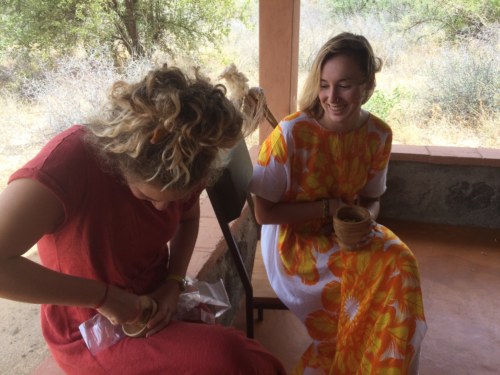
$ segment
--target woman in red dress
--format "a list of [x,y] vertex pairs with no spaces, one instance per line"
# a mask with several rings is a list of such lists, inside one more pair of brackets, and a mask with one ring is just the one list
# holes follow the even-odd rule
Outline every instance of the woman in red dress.
[[[71,374],[285,374],[282,364],[255,342],[234,329],[218,326],[172,321],[180,292],[180,282],[185,276],[197,237],[200,212],[198,196],[215,171],[220,150],[230,148],[242,138],[243,116],[227,98],[223,87],[212,85],[197,75],[189,77],[178,69],[164,67],[150,73],[138,83],[117,82],[113,85],[109,101],[100,116],[86,125],[73,126],[55,137],[30,161],[11,176],[9,183],[0,196],[0,297],[42,305],[42,328],[45,339],[54,357],[62,369]],[[93,355],[87,348],[78,327],[99,313],[115,325],[136,322],[141,315],[141,302],[145,295],[156,302],[157,310],[149,320],[147,336],[140,338],[125,338]],[[21,256],[35,243],[38,247],[41,266]]]

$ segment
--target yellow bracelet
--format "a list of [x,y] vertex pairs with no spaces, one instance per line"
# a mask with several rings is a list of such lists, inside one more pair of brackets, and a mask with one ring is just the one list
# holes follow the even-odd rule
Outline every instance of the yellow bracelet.
[[186,288],[188,283],[187,279],[181,276],[174,274],[172,274],[167,276],[166,280],[173,280],[177,282],[179,286],[180,291],[184,291]]

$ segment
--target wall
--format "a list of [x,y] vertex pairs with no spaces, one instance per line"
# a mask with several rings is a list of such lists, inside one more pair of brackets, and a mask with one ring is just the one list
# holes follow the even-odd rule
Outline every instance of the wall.
[[387,189],[381,200],[381,217],[435,223],[493,228],[500,228],[500,150],[445,147],[404,146],[396,145],[393,151],[388,174]]

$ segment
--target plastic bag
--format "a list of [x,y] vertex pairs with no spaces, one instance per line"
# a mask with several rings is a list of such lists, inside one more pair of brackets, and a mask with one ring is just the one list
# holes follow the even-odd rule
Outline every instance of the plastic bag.
[[113,325],[107,318],[100,314],[96,314],[90,319],[80,324],[79,329],[85,343],[90,352],[95,355],[100,351],[113,345],[124,337],[126,336],[119,325]]
[[[179,296],[177,307],[176,319],[186,321],[202,322],[210,324],[214,324],[216,319],[231,307],[222,279],[215,283],[209,283],[201,281],[188,279],[188,284],[186,290],[182,292]],[[87,347],[94,356],[100,351],[113,345],[126,336],[122,329],[121,325],[114,325],[106,318],[100,314],[96,314],[89,320],[80,324],[79,329]]]
[[186,321],[205,322],[203,323],[214,324],[216,319],[229,309],[232,308],[222,280],[212,283],[201,281],[195,279],[193,280],[188,280],[188,285],[185,291],[180,294],[177,308],[176,319]]

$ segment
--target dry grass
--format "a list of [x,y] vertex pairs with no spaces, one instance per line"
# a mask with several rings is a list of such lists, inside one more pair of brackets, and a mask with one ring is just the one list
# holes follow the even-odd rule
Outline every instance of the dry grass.
[[4,189],[10,175],[37,153],[46,140],[46,131],[41,128],[38,123],[40,116],[40,108],[31,104],[23,104],[21,101],[15,100],[10,96],[5,95],[0,97],[0,106],[3,110],[0,114],[0,136],[2,140],[0,144],[0,191]]
[[[459,45],[448,45],[428,39],[423,43],[417,31],[402,31],[392,24],[383,23],[383,19],[372,16],[368,19],[357,16],[335,20],[325,13],[326,0],[311,0],[302,2],[301,15],[299,77],[299,92],[305,75],[318,48],[330,37],[344,30],[365,35],[384,62],[383,71],[377,76],[377,90],[365,107],[387,121],[393,129],[395,142],[405,144],[500,148],[500,122],[499,99],[500,55],[497,50],[500,43],[500,25],[492,25],[484,38],[465,40]],[[0,138],[0,190],[4,187],[9,175],[35,154],[50,136],[74,123],[83,122],[97,108],[110,84],[117,79],[135,80],[151,67],[164,62],[181,66],[200,65],[204,73],[215,81],[226,66],[233,62],[249,79],[249,86],[258,85],[258,9],[255,5],[254,19],[249,26],[237,24],[220,51],[206,50],[195,56],[178,56],[174,59],[159,52],[152,59],[125,63],[118,71],[106,53],[88,53],[75,58],[65,57],[58,61],[54,70],[37,72],[37,79],[17,85],[16,94],[0,88]],[[250,147],[258,142],[258,136],[255,134],[246,140]],[[0,68],[6,65],[0,61]]]
[[476,126],[471,126],[467,120],[448,117],[436,110],[428,120],[426,124],[424,124],[409,120],[409,125],[405,126],[393,126],[394,138],[395,143],[419,145],[432,145],[464,147],[473,147],[500,148],[500,121],[498,113],[483,114],[478,119]]

